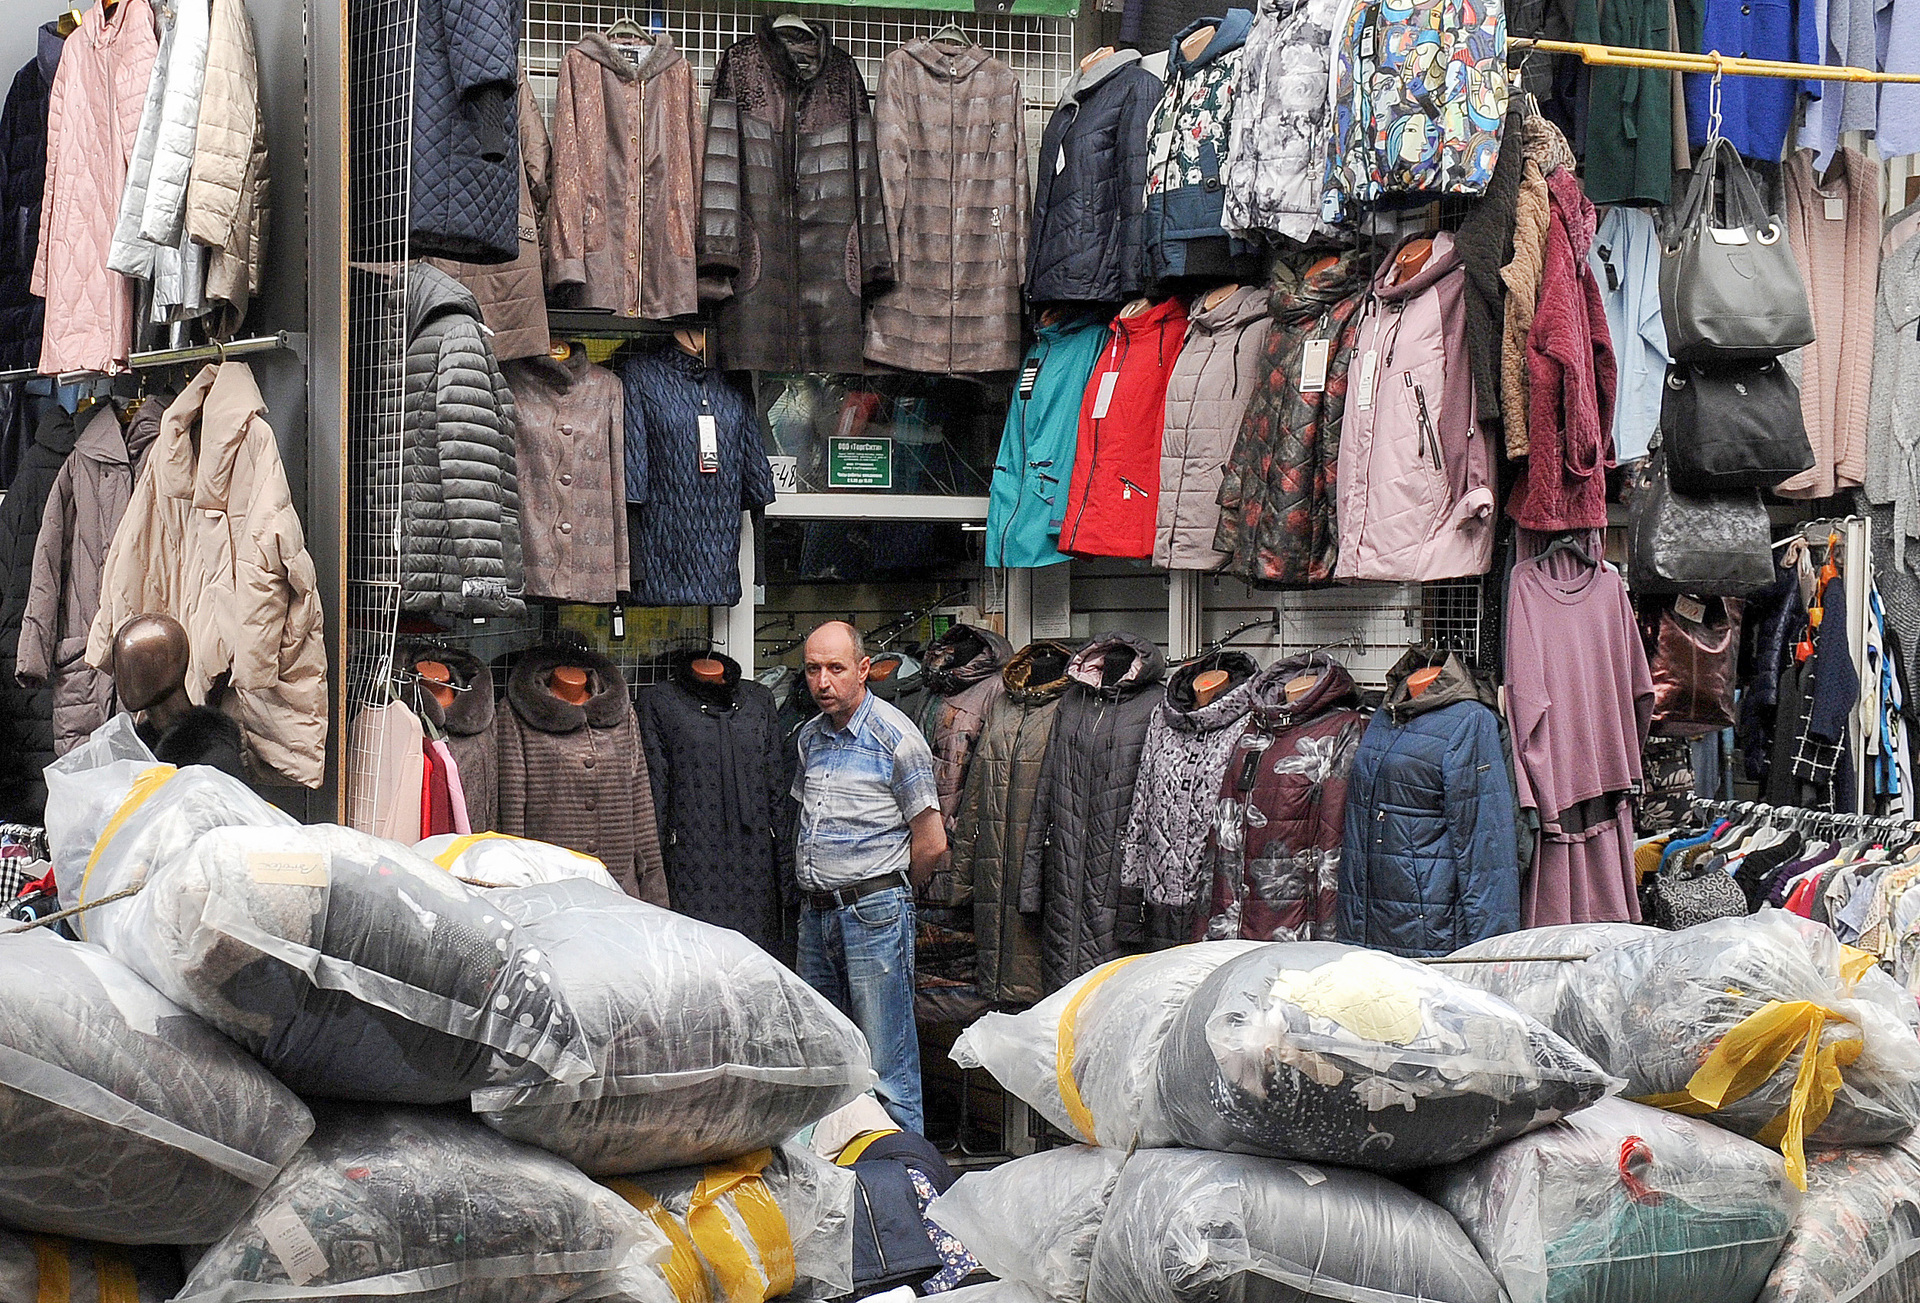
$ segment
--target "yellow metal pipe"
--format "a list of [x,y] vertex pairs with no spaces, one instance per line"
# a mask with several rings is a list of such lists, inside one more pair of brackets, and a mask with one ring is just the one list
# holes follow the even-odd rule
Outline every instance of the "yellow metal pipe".
[[1701,54],[1532,38],[1510,38],[1510,47],[1552,54],[1570,54],[1593,66],[1623,66],[1692,73],[1846,82],[1920,84],[1920,73],[1888,73],[1848,66],[1816,65],[1726,56],[1717,53]]

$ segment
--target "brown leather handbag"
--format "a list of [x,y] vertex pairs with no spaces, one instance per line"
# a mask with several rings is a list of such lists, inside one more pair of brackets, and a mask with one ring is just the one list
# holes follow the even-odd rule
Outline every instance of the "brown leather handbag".
[[1653,732],[1661,736],[1693,738],[1736,724],[1734,697],[1742,602],[1733,598],[1690,598],[1682,596],[1661,610],[1650,668],[1654,686]]

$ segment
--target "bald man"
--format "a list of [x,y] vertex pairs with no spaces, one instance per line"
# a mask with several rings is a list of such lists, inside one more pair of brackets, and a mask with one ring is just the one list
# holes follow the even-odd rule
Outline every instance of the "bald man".
[[800,975],[859,1025],[870,1046],[880,1100],[902,1130],[925,1132],[914,999],[915,887],[924,885],[946,857],[947,846],[929,747],[918,729],[897,708],[866,690],[870,663],[858,630],[841,620],[819,625],[805,643],[805,681],[822,713],[802,727],[797,739],[800,767],[791,793],[801,805],[795,870],[805,904],[800,921],[798,963]]

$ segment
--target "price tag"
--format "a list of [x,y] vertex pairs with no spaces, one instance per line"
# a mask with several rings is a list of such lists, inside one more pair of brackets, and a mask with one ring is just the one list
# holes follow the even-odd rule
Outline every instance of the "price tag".
[[1110,371],[1102,376],[1096,394],[1095,403],[1091,414],[1093,419],[1103,419],[1107,414],[1118,379],[1118,371]]
[[1674,599],[1674,613],[1680,617],[1694,623],[1703,623],[1706,616],[1706,604],[1693,596],[1681,595]]
[[717,473],[719,469],[719,456],[717,430],[717,420],[711,413],[700,413],[697,418],[699,438],[699,468],[701,473],[710,474]]
[[1824,216],[1827,221],[1844,221],[1846,217],[1846,200],[1844,196],[1826,196],[1824,200]]
[[1058,149],[1056,155],[1056,162],[1055,171],[1056,175],[1062,174],[1066,165],[1065,158],[1064,142]]
[[623,605],[615,604],[611,611],[611,638],[616,641],[623,641],[626,636],[626,629],[624,609]]
[[1304,343],[1299,388],[1302,393],[1316,393],[1325,391],[1329,362],[1331,341],[1326,339],[1311,339]]
[[327,887],[330,883],[329,861],[325,855],[313,852],[252,852],[247,857],[249,873],[255,882],[265,885]]
[[1379,358],[1377,351],[1369,350],[1362,356],[1362,362],[1356,404],[1359,410],[1368,410],[1373,407]]
[[769,461],[776,493],[795,493],[799,492],[798,469],[798,458],[793,456],[770,456]]
[[1032,398],[1041,366],[1041,361],[1037,356],[1027,360],[1020,375],[1018,391],[1019,397],[1023,402]]
[[327,1258],[307,1226],[290,1205],[280,1204],[255,1218],[255,1224],[279,1260],[291,1283],[298,1289],[324,1275],[329,1269]]

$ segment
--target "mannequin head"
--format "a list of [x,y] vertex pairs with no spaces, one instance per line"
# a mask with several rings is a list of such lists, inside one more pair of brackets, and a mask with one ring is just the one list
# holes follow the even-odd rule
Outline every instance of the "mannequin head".
[[564,665],[554,669],[548,676],[548,686],[553,695],[561,700],[577,706],[584,706],[590,698],[590,676],[586,669]]
[[136,615],[119,626],[112,643],[112,669],[116,691],[125,709],[145,712],[155,725],[163,728],[191,707],[184,688],[191,648],[184,627],[171,615],[155,613]]

